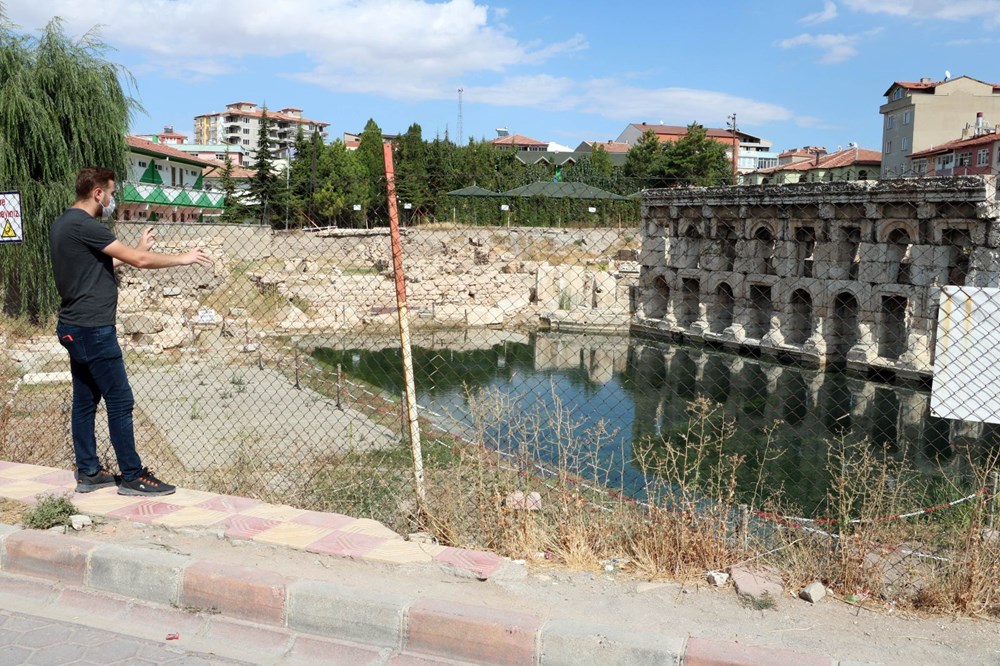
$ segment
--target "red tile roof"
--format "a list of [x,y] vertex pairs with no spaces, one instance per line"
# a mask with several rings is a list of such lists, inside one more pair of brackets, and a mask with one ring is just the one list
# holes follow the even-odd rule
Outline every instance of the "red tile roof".
[[156,143],[134,136],[127,136],[126,139],[127,144],[130,148],[149,155],[158,156],[200,166],[207,166],[209,162],[192,156],[190,154],[176,149],[167,144]]
[[[205,176],[216,178],[220,177],[223,168],[225,163],[217,160],[204,160],[208,165],[203,172]],[[232,175],[233,179],[249,179],[256,173],[251,169],[233,164]]]
[[923,82],[895,81],[883,94],[883,96],[888,96],[894,88],[898,86],[905,89],[916,90],[920,90],[933,89],[942,84],[960,78],[967,78],[974,81],[988,85],[993,87],[994,91],[1000,91],[1000,84],[986,82],[963,75],[963,76],[949,78],[949,79],[931,82]]
[[611,141],[601,142],[585,142],[590,145],[592,150],[596,150],[599,146],[609,153],[627,153],[631,148],[630,144],[623,142],[617,142]]
[[989,145],[995,142],[1000,142],[1000,134],[993,132],[991,133],[982,135],[975,137],[950,141],[910,155],[911,159],[946,153],[958,149],[983,145]]
[[807,171],[817,169],[828,169],[851,166],[879,166],[881,162],[881,152],[875,150],[856,148],[848,148],[848,149],[820,156],[818,160],[814,159],[805,160],[758,170],[758,173],[774,173],[780,171]]
[[506,146],[548,146],[548,143],[536,140],[532,138],[517,134],[507,136],[498,138],[492,141],[493,145]]
[[[272,120],[285,121],[306,124],[311,123],[323,127],[328,127],[330,123],[312,120],[299,116],[293,116],[274,111],[268,110],[268,117]],[[225,115],[244,116],[260,118],[264,110],[260,109],[254,111],[234,109],[226,109],[225,111],[198,115],[194,118],[205,118]]]

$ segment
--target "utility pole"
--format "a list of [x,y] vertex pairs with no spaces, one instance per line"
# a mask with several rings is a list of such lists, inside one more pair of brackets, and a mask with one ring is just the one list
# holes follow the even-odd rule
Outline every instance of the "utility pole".
[[732,173],[733,185],[738,185],[738,147],[737,124],[736,114],[735,112],[728,117],[729,125],[733,136],[732,143]]

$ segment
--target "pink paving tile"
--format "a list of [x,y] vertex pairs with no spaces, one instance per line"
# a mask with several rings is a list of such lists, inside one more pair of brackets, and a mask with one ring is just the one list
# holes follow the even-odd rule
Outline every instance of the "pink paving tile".
[[314,511],[307,511],[302,514],[293,518],[289,522],[313,526],[324,527],[334,529],[338,529],[355,521],[355,519],[344,515],[333,513],[326,513]]
[[386,539],[367,535],[347,533],[336,531],[304,547],[309,552],[329,554],[345,557],[360,558],[377,546],[383,543]]
[[155,518],[173,513],[181,509],[182,507],[164,502],[152,500],[146,500],[139,503],[109,512],[107,516],[139,522],[152,522]]
[[252,508],[261,504],[260,500],[236,496],[224,495],[218,495],[218,496],[200,503],[197,506],[201,508],[232,513],[238,513],[246,509]]
[[65,470],[58,470],[38,477],[33,480],[43,483],[60,486],[75,487],[76,482],[73,471]]
[[479,551],[454,548],[448,548],[433,558],[437,562],[446,563],[463,570],[470,571],[482,579],[488,578],[503,562],[502,558],[496,554]]
[[258,534],[279,524],[280,521],[266,519],[236,514],[226,519],[223,523],[225,527],[225,536],[229,538],[251,540]]

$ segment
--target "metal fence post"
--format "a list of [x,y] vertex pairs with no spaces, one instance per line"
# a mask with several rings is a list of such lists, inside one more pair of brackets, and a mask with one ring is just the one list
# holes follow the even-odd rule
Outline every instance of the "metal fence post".
[[990,474],[990,482],[989,486],[990,500],[988,519],[988,529],[994,529],[998,489],[1000,489],[1000,473],[996,470],[992,470]]
[[340,363],[338,363],[336,373],[336,405],[338,409],[342,409],[342,367]]

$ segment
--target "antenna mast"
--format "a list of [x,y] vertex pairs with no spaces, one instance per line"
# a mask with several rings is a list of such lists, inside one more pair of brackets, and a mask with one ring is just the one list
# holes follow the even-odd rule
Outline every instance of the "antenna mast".
[[463,119],[462,100],[462,96],[464,89],[460,87],[457,91],[458,95],[458,104],[457,127],[457,134],[458,140],[456,145],[463,146]]

